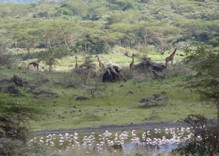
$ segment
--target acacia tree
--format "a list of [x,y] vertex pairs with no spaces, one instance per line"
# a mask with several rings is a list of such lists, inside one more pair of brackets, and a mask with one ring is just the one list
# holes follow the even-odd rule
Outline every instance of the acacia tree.
[[52,66],[57,62],[57,59],[59,59],[69,54],[71,44],[72,45],[73,45],[77,37],[73,30],[74,26],[72,23],[65,20],[59,19],[61,20],[55,20],[45,23],[44,22],[44,26],[40,28],[41,32],[39,32],[39,35],[41,40],[41,44],[44,44],[45,46],[45,50],[40,57],[40,59],[46,63],[49,67],[50,72],[52,70]]
[[39,36],[39,29],[40,25],[38,25],[39,21],[36,19],[32,19],[34,20],[23,21],[25,20],[11,20],[9,25],[7,28],[8,35],[9,33],[12,41],[13,39],[13,43],[11,44],[14,44],[15,48],[22,48],[26,49],[28,55],[30,55],[31,49],[34,51],[32,52],[34,52],[36,44],[38,44]]
[[49,71],[52,71],[53,70],[53,66],[57,63],[58,59],[59,59],[67,55],[68,53],[68,49],[66,47],[62,46],[60,47],[54,47],[47,50],[43,52],[41,56],[40,55],[40,60],[44,61],[46,64],[47,65],[49,66]]
[[192,68],[195,72],[196,73],[188,77],[188,86],[201,95],[201,99],[205,101],[210,101],[216,104],[217,110],[217,122],[219,125],[219,45],[217,41],[217,44],[213,43],[206,45],[208,44],[203,44],[199,45],[195,44],[197,48],[186,48],[186,51],[188,55],[186,58],[186,61],[191,63],[192,67]]
[[35,34],[36,34],[34,29],[30,28],[31,29],[25,28],[24,27],[21,31],[20,29],[17,35],[18,37],[17,41],[19,45],[19,46],[24,47],[27,51],[28,55],[30,55],[30,51],[32,47],[33,48],[33,52],[34,51],[36,39]]

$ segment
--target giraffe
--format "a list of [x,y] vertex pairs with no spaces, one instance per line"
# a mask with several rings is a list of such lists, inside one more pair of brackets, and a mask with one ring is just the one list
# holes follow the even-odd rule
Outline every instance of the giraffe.
[[165,61],[166,67],[170,61],[172,66],[173,65],[173,61],[177,48],[175,48],[173,52],[170,56],[165,59]]
[[30,62],[28,65],[28,70],[31,64],[34,68],[35,69],[36,68],[38,72],[39,68],[39,64],[35,62]]
[[111,59],[107,59],[107,60],[109,63],[108,68],[112,68],[110,69],[117,75],[119,75],[119,71],[120,73],[118,65],[113,63]]
[[77,56],[75,56],[75,61],[76,61],[75,65],[75,69],[78,69],[79,65],[78,67]]
[[136,55],[132,54],[132,60],[130,64],[130,71],[134,71],[134,56]]
[[105,68],[105,66],[101,61],[98,55],[96,55],[97,61],[98,59],[100,69],[104,70]]

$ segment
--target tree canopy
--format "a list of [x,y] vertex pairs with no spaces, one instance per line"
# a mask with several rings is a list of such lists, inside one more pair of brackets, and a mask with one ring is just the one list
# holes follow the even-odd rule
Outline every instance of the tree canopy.
[[186,61],[191,63],[192,67],[192,68],[195,72],[194,74],[188,77],[188,82],[189,82],[188,86],[193,90],[200,94],[203,100],[208,102],[211,101],[216,104],[218,113],[217,116],[217,120],[219,124],[219,69],[219,46],[218,42],[213,42],[215,43],[203,44],[205,43],[199,44],[195,44],[196,49],[191,48],[185,49],[188,54]]
[[[1,30],[1,36],[0,45],[6,44],[10,47],[25,48],[28,53],[36,48],[47,48],[48,45],[55,44],[60,47],[65,46],[76,52],[99,53],[109,52],[112,47],[116,45],[138,49],[139,45],[151,46],[159,51],[163,51],[180,42],[186,42],[192,38],[198,41],[206,41],[214,38],[218,38],[217,33],[219,29],[219,17],[218,8],[219,4],[216,0],[204,1],[196,1],[186,0],[182,2],[177,2],[173,0],[162,1],[162,0],[153,1],[149,0],[145,1],[136,0],[132,1],[116,0],[102,0],[94,1],[80,0],[70,1],[62,0],[54,2],[45,0],[35,4],[0,4]],[[7,38],[7,43],[3,42]]]

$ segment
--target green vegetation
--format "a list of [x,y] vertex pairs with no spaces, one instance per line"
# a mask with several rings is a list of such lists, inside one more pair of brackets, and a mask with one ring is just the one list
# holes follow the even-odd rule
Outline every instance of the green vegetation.
[[[178,149],[178,152],[182,155],[189,154],[194,155],[198,154],[199,155],[217,155],[217,154],[219,151],[219,141],[218,136],[219,138],[219,133],[218,128],[219,130],[219,126],[212,123],[209,123],[207,118],[206,118],[201,115],[196,114],[198,115],[190,114],[186,119],[185,117],[184,122],[188,124],[193,127],[194,127],[194,136],[192,140],[187,145],[182,147]],[[200,141],[199,138],[202,138]]]
[[200,45],[196,45],[197,48],[194,50],[190,49],[186,49],[189,54],[188,58],[187,56],[187,61],[192,63],[193,70],[195,71],[195,74],[191,75],[188,79],[189,79],[189,83],[188,86],[201,95],[203,101],[212,101],[217,107],[218,112],[217,113],[217,120],[219,124],[219,98],[218,96],[219,92],[218,88],[219,84],[219,69],[218,71],[219,63],[219,55],[218,42],[214,42],[209,45],[202,44]]
[[65,47],[69,49],[69,52],[78,53],[84,52],[89,53],[107,53],[112,51],[111,49],[116,45],[124,47],[129,47],[145,54],[149,53],[149,51],[154,50],[161,53],[172,48],[173,45],[184,43],[193,38],[199,41],[205,41],[211,39],[216,39],[219,26],[218,5],[217,0],[212,0],[203,2],[188,0],[181,2],[177,2],[173,0],[161,1],[140,1],[136,0],[132,1],[123,1],[119,0],[113,1],[108,0],[96,1],[71,1],[60,1],[60,3],[42,1],[37,4],[26,5],[6,4],[0,4],[1,30],[1,45],[13,48],[24,48],[27,53],[31,52],[38,48],[44,48],[49,49],[59,47]]
[[[59,97],[50,97],[41,99],[35,98],[38,104],[37,105],[48,111],[46,115],[36,122],[32,123],[33,130],[54,129],[63,129],[98,126],[104,124],[129,124],[133,123],[156,122],[164,121],[175,122],[186,117],[188,114],[197,113],[205,115],[209,118],[215,118],[216,114],[216,109],[212,109],[213,105],[203,105],[200,101],[199,96],[189,90],[178,86],[183,84],[183,77],[174,77],[162,81],[156,80],[142,82],[140,88],[138,84],[131,80],[126,82],[106,83],[107,84],[97,83],[100,87],[101,90],[97,90],[94,97],[84,88],[82,82],[72,75],[68,73],[63,73],[39,72],[18,70],[4,69],[3,72],[5,74],[4,78],[10,78],[13,72],[29,82],[46,88],[50,88],[53,92],[57,93]],[[140,100],[151,96],[162,91],[165,91],[169,101],[166,105],[142,109],[140,107]],[[90,98],[90,100],[84,101],[78,101],[74,100],[79,96],[84,96]],[[23,89],[23,93],[27,98],[35,97]],[[49,82],[45,84],[39,83],[45,79],[49,79]],[[69,81],[76,87],[66,87]],[[133,94],[129,94],[129,90],[133,92]]]
[[[79,0],[70,1],[66,0],[52,1],[42,0],[35,4],[6,4],[0,3],[0,116],[0,138],[11,137],[7,126],[16,131],[22,129],[20,137],[16,140],[26,143],[27,139],[28,121],[32,130],[71,129],[86,127],[97,127],[101,125],[116,124],[128,124],[150,122],[176,122],[191,114],[200,114],[209,119],[219,118],[218,95],[218,57],[219,5],[218,0],[186,0],[179,2],[172,0]],[[112,73],[109,69],[114,72],[118,68],[120,81],[104,83],[102,78],[107,74]],[[177,49],[173,66],[164,66],[165,58],[170,55],[175,48]],[[39,71],[27,65],[33,61],[39,64]],[[132,53],[135,59],[135,70],[130,70],[129,66],[132,60]],[[104,70],[98,67],[97,54],[105,66]],[[34,122],[31,115],[40,115]],[[202,103],[203,97],[208,100],[207,104]],[[17,145],[13,144],[8,148],[12,148]],[[141,67],[144,60],[148,61]],[[14,119],[8,118],[9,114]],[[41,109],[40,114],[37,108]]]
[[29,105],[31,101],[26,101],[29,99],[18,98],[20,99],[15,99],[5,94],[0,93],[0,108],[1,106],[0,115],[0,154],[3,155],[14,155],[19,153],[20,154],[24,154],[29,152],[30,148],[25,147],[27,142],[29,139],[29,130],[28,125],[30,120],[36,120],[38,119],[40,115],[42,110],[38,109],[32,102],[32,105]]
[[[123,1],[119,0],[113,1],[106,0],[85,2],[87,1],[59,1],[62,3],[57,3],[46,1],[41,1],[37,4],[26,5],[8,4],[0,4],[1,30],[0,43],[2,56],[12,56],[3,59],[7,65],[10,61],[10,67],[20,65],[20,70],[14,69],[6,69],[5,66],[1,67],[1,78],[10,78],[16,73],[21,77],[38,86],[49,88],[58,95],[55,98],[51,97],[44,99],[37,99],[39,105],[44,107],[49,112],[43,121],[35,123],[34,129],[73,128],[91,126],[96,126],[101,124],[142,122],[149,121],[176,121],[190,113],[198,112],[206,115],[211,118],[215,116],[214,109],[207,111],[202,107],[198,96],[187,89],[180,88],[176,85],[182,83],[183,77],[173,78],[167,79],[163,81],[147,81],[134,83],[131,79],[126,82],[118,82],[111,84],[102,84],[90,77],[90,73],[83,73],[86,75],[77,75],[70,73],[36,73],[33,71],[26,71],[25,69],[30,59],[40,61],[40,66],[49,66],[49,71],[56,65],[56,70],[67,71],[72,70],[76,60],[71,55],[78,55],[78,63],[83,64],[85,57],[89,56],[92,61],[97,64],[96,59],[93,54],[100,54],[106,64],[108,58],[120,67],[128,67],[131,58],[123,56],[126,52],[128,54],[135,53],[139,58],[145,55],[150,56],[153,60],[162,61],[169,55],[167,52],[172,50],[175,45],[180,50],[175,58],[177,61],[182,59],[183,47],[188,44],[191,39],[199,41],[218,40],[217,35],[219,26],[217,10],[218,2],[213,0],[204,2],[187,0],[183,2],[176,2],[172,0],[165,1],[161,6],[160,1]],[[161,108],[139,109],[139,101],[143,98],[149,97],[164,90],[169,99],[168,107]],[[100,85],[99,90],[92,94],[84,88],[85,82],[88,86]],[[76,96],[85,96],[92,99],[86,101],[75,101]],[[23,88],[21,90],[25,96],[31,98],[32,95]],[[41,81],[46,79],[50,82],[44,84]],[[129,96],[128,91],[135,93]],[[132,76],[127,75],[128,79]],[[138,58],[136,62],[141,61]],[[174,117],[177,113],[178,117]]]

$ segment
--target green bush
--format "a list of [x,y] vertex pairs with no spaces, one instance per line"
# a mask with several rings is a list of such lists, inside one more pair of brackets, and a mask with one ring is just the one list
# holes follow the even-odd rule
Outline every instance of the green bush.
[[184,118],[184,122],[190,125],[193,129],[193,135],[190,142],[188,142],[185,146],[178,149],[178,152],[183,155],[206,155],[210,156],[217,155],[219,154],[219,125],[216,124],[216,123],[208,121],[204,116],[197,114],[190,114],[185,120]]
[[30,120],[36,120],[38,117],[38,115],[41,110],[33,106],[30,106],[28,102],[21,99],[16,98],[16,99],[12,97],[5,94],[0,93],[0,129],[1,133],[0,140],[0,155],[13,155],[17,154],[20,149],[26,146],[26,144],[29,138],[29,129],[28,124]]

